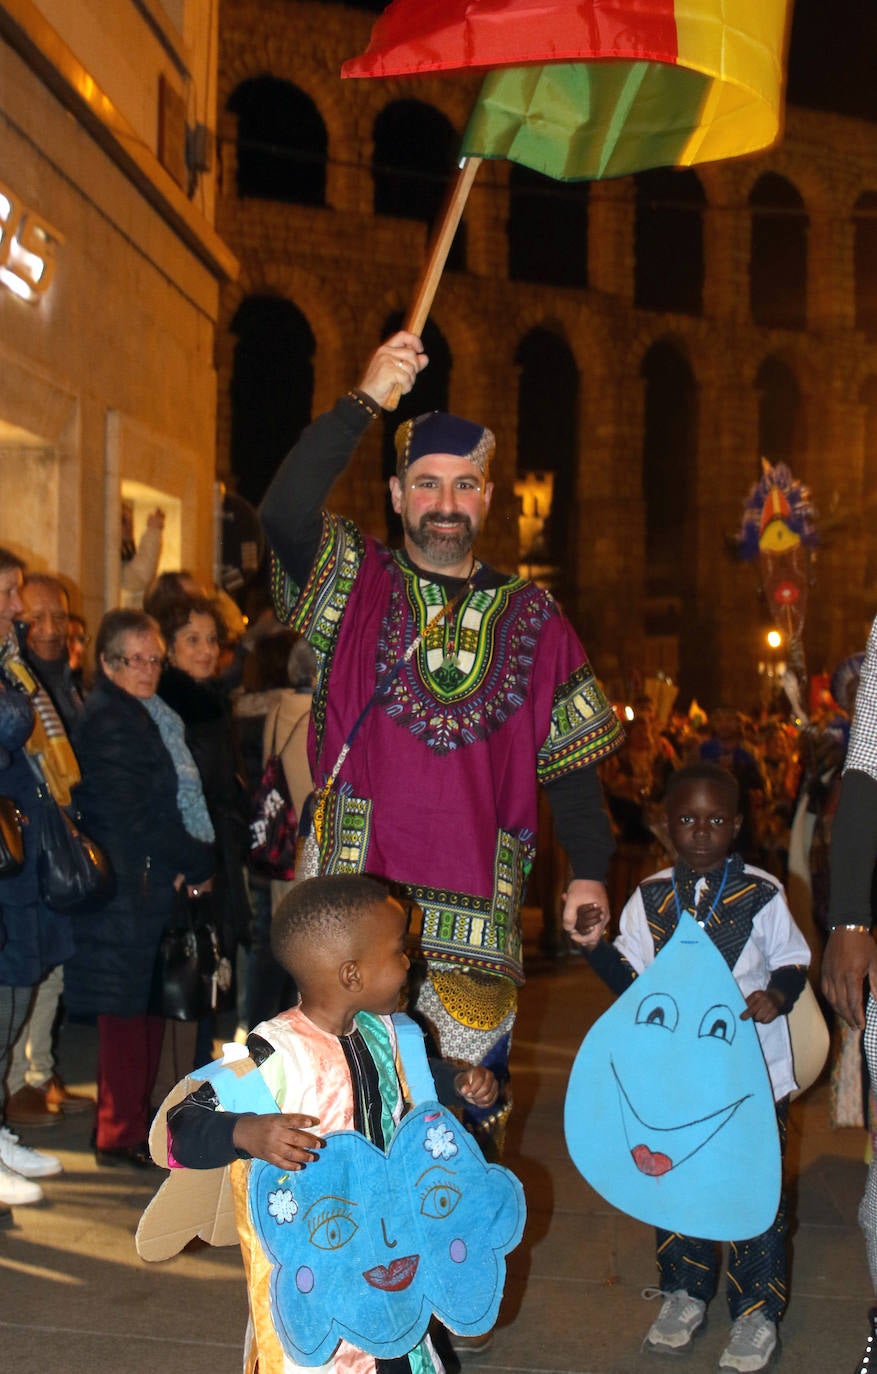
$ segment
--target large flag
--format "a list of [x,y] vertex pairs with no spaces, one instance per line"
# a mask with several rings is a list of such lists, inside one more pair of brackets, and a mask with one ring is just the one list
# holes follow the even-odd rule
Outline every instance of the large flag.
[[489,68],[463,140],[463,156],[510,159],[561,180],[622,175],[658,165],[686,165],[754,152],[772,143],[779,133],[788,0],[541,0],[394,0],[375,24],[367,52],[343,65],[343,76],[393,76],[463,68]]

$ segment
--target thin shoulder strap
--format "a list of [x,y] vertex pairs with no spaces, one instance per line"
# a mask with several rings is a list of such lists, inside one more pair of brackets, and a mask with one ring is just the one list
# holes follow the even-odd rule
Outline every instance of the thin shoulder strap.
[[436,1101],[436,1091],[426,1052],[423,1032],[416,1022],[405,1013],[395,1013],[392,1017],[397,1036],[398,1049],[409,1090],[412,1106],[424,1101]]
[[307,721],[310,713],[307,711],[303,712],[290,731],[283,745],[280,750],[275,749],[276,743],[277,727],[280,711],[279,705],[275,716],[272,734],[272,745],[269,751],[269,757],[276,756],[282,757],[292,738],[303,722]]

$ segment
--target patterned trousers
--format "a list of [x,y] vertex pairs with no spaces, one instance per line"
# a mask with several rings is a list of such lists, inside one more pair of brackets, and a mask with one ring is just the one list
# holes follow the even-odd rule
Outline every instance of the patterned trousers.
[[[759,1308],[770,1321],[779,1322],[787,1305],[787,1269],[788,1200],[783,1182],[777,1214],[771,1227],[758,1237],[729,1243],[727,1282],[727,1300],[732,1321]],[[656,1229],[657,1259],[661,1290],[666,1293],[682,1290],[708,1303],[716,1293],[721,1250],[715,1241],[689,1237]],[[789,1099],[785,1098],[775,1104],[782,1156],[784,1157]]]
[[[874,1155],[868,1170],[865,1192],[859,1208],[859,1223],[864,1235],[870,1274],[874,1288],[877,1294],[877,1155]],[[864,1036],[864,1049],[872,1093],[877,1089],[877,1004],[869,993]]]

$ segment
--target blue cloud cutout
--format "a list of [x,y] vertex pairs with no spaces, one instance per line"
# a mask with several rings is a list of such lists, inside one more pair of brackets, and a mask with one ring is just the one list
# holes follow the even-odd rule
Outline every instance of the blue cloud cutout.
[[505,1278],[505,1255],[520,1242],[526,1215],[522,1185],[506,1168],[486,1163],[475,1143],[453,1115],[435,1103],[423,1103],[402,1120],[386,1154],[356,1131],[330,1133],[317,1165],[286,1174],[264,1161],[253,1161],[249,1185],[250,1214],[260,1241],[272,1262],[271,1299],[275,1329],[287,1355],[302,1366],[325,1364],[342,1338],[380,1359],[408,1353],[424,1337],[433,1313],[455,1333],[475,1336],[496,1321]]
[[696,921],[684,912],[669,943],[587,1034],[574,1062],[565,1103],[565,1132],[572,1160],[591,1186],[620,1210],[662,1229],[718,1240],[738,1240],[763,1233],[773,1222],[779,1201],[781,1161],[772,1090],[754,1022],[739,1020],[746,1004],[723,957]]

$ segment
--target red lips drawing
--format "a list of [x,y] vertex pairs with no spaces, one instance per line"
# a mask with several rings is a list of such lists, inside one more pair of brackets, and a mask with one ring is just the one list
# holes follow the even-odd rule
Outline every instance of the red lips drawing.
[[646,1145],[642,1144],[631,1150],[631,1154],[637,1167],[642,1173],[652,1177],[658,1177],[670,1171],[673,1166],[672,1161],[667,1155],[660,1152],[652,1152]]
[[420,1256],[412,1255],[394,1260],[387,1266],[379,1265],[362,1272],[367,1283],[380,1290],[391,1292],[402,1291],[410,1285],[418,1268]]

